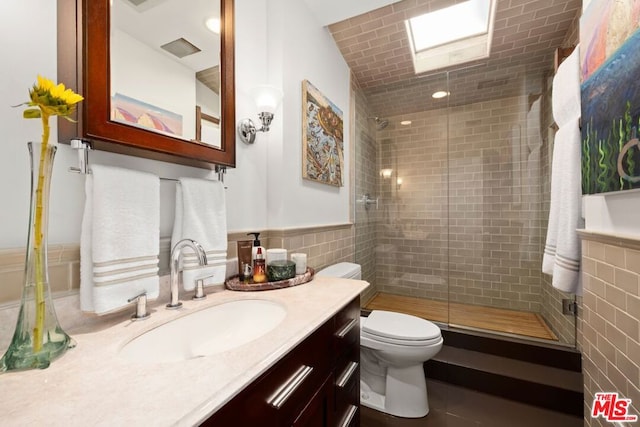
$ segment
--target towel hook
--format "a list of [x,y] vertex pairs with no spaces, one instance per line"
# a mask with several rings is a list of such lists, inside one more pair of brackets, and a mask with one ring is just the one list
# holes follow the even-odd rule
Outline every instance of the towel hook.
[[215,165],[215,168],[214,168],[216,175],[217,173],[218,181],[219,181],[224,184],[224,176],[226,173],[226,166],[220,165]]

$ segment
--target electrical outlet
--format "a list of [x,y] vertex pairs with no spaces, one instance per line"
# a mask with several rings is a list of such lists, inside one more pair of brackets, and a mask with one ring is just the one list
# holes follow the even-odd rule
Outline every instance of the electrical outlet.
[[577,303],[572,299],[562,299],[562,308],[563,314],[568,315],[577,315]]

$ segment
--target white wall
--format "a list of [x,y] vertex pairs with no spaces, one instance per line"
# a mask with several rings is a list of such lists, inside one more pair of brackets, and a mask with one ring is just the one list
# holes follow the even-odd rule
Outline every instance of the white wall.
[[[321,224],[345,223],[349,221],[349,167],[350,119],[349,115],[350,73],[346,64],[328,30],[321,26],[304,1],[295,0],[270,0],[268,4],[268,82],[283,88],[284,96],[280,112],[276,114],[273,127],[268,137],[268,215],[270,228],[283,228]],[[343,186],[338,188],[302,179],[302,82],[307,79],[342,110],[344,123],[344,155]],[[260,134],[257,143],[262,143]]]
[[584,196],[585,229],[591,231],[635,238],[640,239],[640,190],[629,190],[625,191],[595,195]]
[[[236,0],[236,117],[257,119],[256,107],[248,94],[249,89],[259,84],[279,82],[285,93],[283,104],[277,113],[272,133],[258,135],[256,143],[250,146],[236,142],[236,169],[229,170],[226,176],[228,231],[264,230],[268,227],[289,227],[338,223],[348,221],[348,170],[345,170],[345,186],[339,189],[301,180],[301,80],[308,79],[342,109],[345,116],[345,135],[349,135],[348,110],[348,71],[330,36],[311,16],[303,2],[288,0]],[[0,160],[0,249],[22,247],[26,244],[29,184],[27,140],[40,141],[41,127],[39,121],[22,119],[22,108],[10,107],[28,100],[28,91],[39,73],[56,81],[56,3],[49,0],[2,0],[0,6],[0,55],[4,59],[0,75],[0,126],[3,136]],[[84,177],[67,171],[69,167],[77,165],[76,153],[67,145],[61,144],[58,149],[51,192],[50,244],[79,242],[81,220],[84,207]],[[215,175],[207,170],[103,152],[91,152],[89,161],[151,172],[166,177],[186,176],[211,178]],[[175,184],[163,182],[161,186],[161,236],[169,236],[172,228]],[[286,10],[286,19],[282,20],[272,14],[273,8]],[[57,134],[56,119],[52,119],[52,142]],[[276,19],[276,23],[267,23],[267,17]],[[348,156],[348,140],[344,152]]]

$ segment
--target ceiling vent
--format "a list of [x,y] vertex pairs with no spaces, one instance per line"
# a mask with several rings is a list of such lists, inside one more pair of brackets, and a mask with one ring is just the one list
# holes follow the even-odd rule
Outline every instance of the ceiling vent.
[[158,5],[167,1],[168,0],[124,0],[125,5],[127,3],[134,8],[137,12],[143,12],[148,10]]
[[180,38],[168,43],[161,46],[161,48],[179,58],[182,58],[187,56],[202,51],[200,49],[185,39],[184,38]]

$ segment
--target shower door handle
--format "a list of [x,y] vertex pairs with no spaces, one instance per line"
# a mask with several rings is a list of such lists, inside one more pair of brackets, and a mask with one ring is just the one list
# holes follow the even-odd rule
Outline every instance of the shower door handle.
[[377,211],[378,207],[378,198],[372,199],[368,193],[364,195],[363,194],[362,200],[365,206],[365,209],[368,210],[369,206],[375,204],[376,208]]

